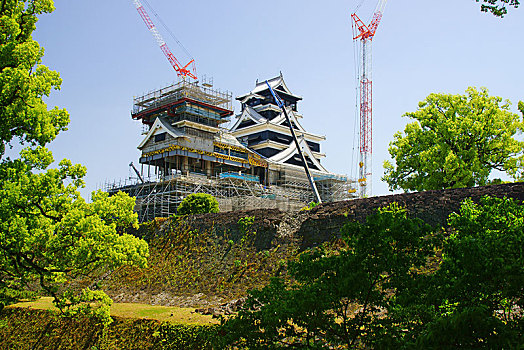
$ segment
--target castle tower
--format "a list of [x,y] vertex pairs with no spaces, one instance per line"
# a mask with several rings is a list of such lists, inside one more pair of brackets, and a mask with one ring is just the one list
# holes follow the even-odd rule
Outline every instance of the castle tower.
[[138,146],[142,153],[139,163],[146,166],[147,172],[146,177],[151,175],[151,168],[156,176],[167,177],[179,175],[187,176],[192,175],[215,177],[223,173],[233,172],[237,173],[248,172],[264,175],[266,164],[261,157],[244,146],[234,137],[226,131],[220,128],[222,124],[229,121],[229,117],[233,114],[231,106],[231,94],[211,89],[209,84],[200,86],[195,83],[183,81],[134,99],[134,106],[132,114],[133,119],[142,121],[148,128],[144,139]]
[[[237,120],[231,130],[234,136],[250,149],[267,158],[269,165],[269,182],[275,184],[285,181],[285,177],[294,177],[301,182],[307,182],[302,166],[302,162],[292,138],[289,126],[280,108],[276,105],[265,81],[257,83],[253,90],[236,98],[241,104],[241,113],[236,116]],[[307,132],[300,123],[302,116],[298,113],[297,104],[302,98],[292,93],[286,84],[281,73],[280,75],[268,81],[273,90],[277,92],[284,102],[292,124],[309,167],[314,177],[319,178],[333,175],[321,163],[321,159],[326,156],[320,151],[320,142],[325,140],[324,136]]]
[[[242,210],[260,208],[278,208],[285,211],[300,209],[312,201],[314,197],[286,121],[279,108],[273,103],[267,84],[257,83],[254,90],[237,98],[241,102],[242,108],[233,127],[229,131],[222,126],[233,116],[231,94],[214,90],[211,85],[183,81],[133,99],[132,118],[144,123],[144,138],[137,147],[141,151],[140,170],[132,165],[138,175],[137,179],[107,185],[105,190],[112,194],[122,190],[136,198],[136,210],[142,222],[158,217],[166,217],[175,213],[180,202],[190,193],[209,193],[217,198],[221,211]],[[346,177],[328,172],[321,163],[320,143],[325,137],[307,132],[300,123],[301,116],[297,112],[297,103],[302,98],[291,93],[281,75],[268,82],[285,102],[293,125],[322,199],[327,202],[347,199],[349,184]]]

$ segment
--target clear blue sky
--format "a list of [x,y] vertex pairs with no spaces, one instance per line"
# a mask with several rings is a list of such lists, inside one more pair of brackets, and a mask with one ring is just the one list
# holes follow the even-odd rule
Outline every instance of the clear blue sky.
[[[306,130],[327,136],[321,150],[327,155],[323,163],[331,172],[355,175],[355,164],[351,163],[355,121],[355,68],[350,14],[359,1],[268,0],[259,2],[232,0],[216,1],[206,0],[184,1],[148,0],[155,10],[197,61],[198,74],[212,76],[216,87],[238,96],[253,89],[256,79],[268,79],[282,72],[290,89],[304,98],[298,108],[304,117],[303,124]],[[81,1],[55,0],[56,12],[41,17],[34,37],[45,49],[44,63],[61,74],[64,81],[60,92],[54,92],[47,102],[49,106],[65,107],[71,114],[69,131],[62,133],[50,146],[56,159],[68,158],[88,168],[86,195],[106,181],[130,176],[128,162],[138,162],[141,124],[130,118],[133,97],[176,81],[175,74],[144,25],[130,0],[103,1],[99,0]],[[390,0],[373,43],[374,110],[373,195],[388,194],[388,187],[379,180],[383,174],[382,162],[390,157],[387,148],[395,132],[403,129],[408,120],[402,117],[403,113],[416,110],[418,102],[432,92],[463,93],[468,86],[487,87],[490,93],[511,100],[515,112],[518,100],[524,100],[524,8],[513,10],[503,19],[480,12],[480,5],[473,0]],[[358,12],[367,23],[377,0],[367,0]],[[166,33],[162,32],[173,52],[183,61],[187,60],[180,48]]]

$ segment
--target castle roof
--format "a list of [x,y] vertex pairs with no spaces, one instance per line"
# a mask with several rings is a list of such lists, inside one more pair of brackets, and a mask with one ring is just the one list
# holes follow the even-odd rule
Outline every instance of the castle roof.
[[[282,73],[280,75],[274,78],[267,80],[272,89],[277,91],[277,93],[281,94],[283,93],[297,100],[302,100],[302,97],[297,95],[293,94],[287,86],[284,80]],[[240,101],[241,103],[245,103],[246,99],[253,98],[265,98],[259,94],[270,89],[268,87],[265,81],[259,82],[257,81],[254,89],[250,92],[246,94],[237,97],[236,99]]]
[[[246,105],[242,113],[236,116],[237,120],[235,124],[231,127],[230,131],[234,133],[237,137],[260,131],[260,128],[269,129],[286,134],[292,135],[291,134],[288,126],[283,125],[286,121],[283,111],[276,117],[270,120],[266,119],[253,108]],[[300,123],[295,114],[290,107],[285,107],[292,123],[296,126],[295,130],[297,134],[305,136],[308,140],[321,141],[325,140],[325,136],[315,134],[307,132]],[[254,124],[243,128],[239,128],[240,124],[246,120],[252,120]]]
[[184,133],[171,126],[171,125],[164,117],[160,116],[155,119],[155,121],[147,134],[137,148],[142,149],[146,144],[151,137],[157,134],[162,133],[162,131],[167,133],[176,139],[179,138],[189,138]]
[[[286,161],[295,156],[298,155],[298,151],[295,142],[292,142],[288,148],[276,154],[268,159],[269,161],[281,164],[285,163]],[[312,163],[319,169],[317,170],[325,173],[330,173],[327,169],[323,167],[313,153],[306,141],[304,137],[298,137],[298,142],[301,149],[304,154],[308,156]]]

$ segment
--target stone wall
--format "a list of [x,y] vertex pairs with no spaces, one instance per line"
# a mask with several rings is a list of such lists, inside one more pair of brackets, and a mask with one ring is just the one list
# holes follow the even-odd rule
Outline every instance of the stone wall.
[[242,234],[240,225],[238,223],[241,218],[248,217],[254,217],[254,222],[252,228],[257,234],[255,245],[261,250],[269,249],[272,245],[272,241],[277,237],[277,230],[282,221],[285,213],[277,209],[255,209],[251,210],[194,215],[189,218],[189,224],[193,229],[200,230],[207,230],[211,228],[219,235],[227,235],[236,240],[241,238]]
[[213,227],[216,233],[220,234],[227,233],[237,238],[241,236],[239,229],[238,220],[243,217],[254,216],[255,220],[253,228],[257,231],[257,248],[262,249],[267,249],[273,245],[293,241],[299,244],[303,249],[315,246],[339,236],[340,230],[348,219],[363,221],[368,215],[374,213],[379,208],[394,202],[406,207],[409,216],[421,218],[430,225],[437,227],[445,225],[449,214],[458,210],[462,201],[467,198],[472,198],[475,202],[485,195],[514,198],[520,201],[524,201],[524,183],[506,184],[478,187],[398,194],[322,204],[309,211],[297,212],[284,212],[278,209],[262,209],[198,215],[190,217],[191,225],[194,229],[203,230]]
[[487,195],[500,198],[506,197],[524,201],[524,183],[512,183],[507,184],[467,188],[452,189],[400,194],[359,199],[350,201],[327,203],[313,209],[295,234],[300,238],[302,247],[309,247],[317,245],[338,235],[344,223],[349,219],[362,221],[370,214],[374,212],[379,208],[394,202],[406,207],[409,216],[419,218],[434,227],[440,227],[445,225],[450,214],[459,210],[461,204],[467,197],[477,201],[482,197]]

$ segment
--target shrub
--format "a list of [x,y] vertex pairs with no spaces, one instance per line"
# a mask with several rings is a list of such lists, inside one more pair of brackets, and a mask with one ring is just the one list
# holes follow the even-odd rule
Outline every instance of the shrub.
[[315,202],[312,202],[308,203],[308,205],[300,209],[300,211],[307,211],[311,210],[319,205],[321,203]]
[[177,213],[180,215],[196,214],[211,213],[219,213],[219,206],[218,202],[215,197],[209,194],[199,193],[188,195],[180,204],[177,209]]

